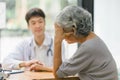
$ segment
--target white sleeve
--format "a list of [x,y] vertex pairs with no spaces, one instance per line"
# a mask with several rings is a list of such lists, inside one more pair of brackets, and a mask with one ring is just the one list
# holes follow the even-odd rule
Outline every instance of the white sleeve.
[[19,62],[20,64],[23,60],[24,50],[24,45],[26,44],[21,43],[17,45],[9,54],[6,58],[5,57],[2,64],[4,69],[19,69]]

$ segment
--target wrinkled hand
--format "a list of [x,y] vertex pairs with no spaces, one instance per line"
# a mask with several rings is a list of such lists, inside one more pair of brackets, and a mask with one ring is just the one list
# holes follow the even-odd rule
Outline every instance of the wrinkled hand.
[[43,65],[35,63],[36,64],[32,64],[29,68],[30,71],[42,71],[43,69]]
[[26,61],[25,63],[25,67],[29,67],[34,64],[44,65],[42,63],[37,60],[29,60],[31,61]]

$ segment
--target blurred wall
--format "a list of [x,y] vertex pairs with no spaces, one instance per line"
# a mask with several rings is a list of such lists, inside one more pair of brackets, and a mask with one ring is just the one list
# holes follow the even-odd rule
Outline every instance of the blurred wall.
[[119,10],[120,6],[120,0],[95,0],[94,3],[94,29],[95,33],[96,33],[104,40],[111,52],[117,63],[117,66],[119,70],[120,68],[120,8]]

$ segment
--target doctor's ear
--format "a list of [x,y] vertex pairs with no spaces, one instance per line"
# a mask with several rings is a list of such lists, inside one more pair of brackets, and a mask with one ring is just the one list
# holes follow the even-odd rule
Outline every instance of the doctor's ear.
[[30,26],[28,25],[27,24],[28,30],[30,30]]

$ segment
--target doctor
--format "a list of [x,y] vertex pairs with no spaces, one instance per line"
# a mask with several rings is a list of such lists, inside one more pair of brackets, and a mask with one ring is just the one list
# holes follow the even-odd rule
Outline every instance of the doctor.
[[53,61],[53,39],[46,33],[45,32],[45,15],[43,11],[41,9],[37,8],[32,8],[34,9],[30,9],[26,14],[25,18],[28,25],[28,29],[33,33],[33,37],[32,37],[29,39],[23,41],[19,44],[16,47],[4,60],[3,63],[3,67],[6,69],[19,69],[23,67],[24,67],[30,70],[39,71],[52,71]]

